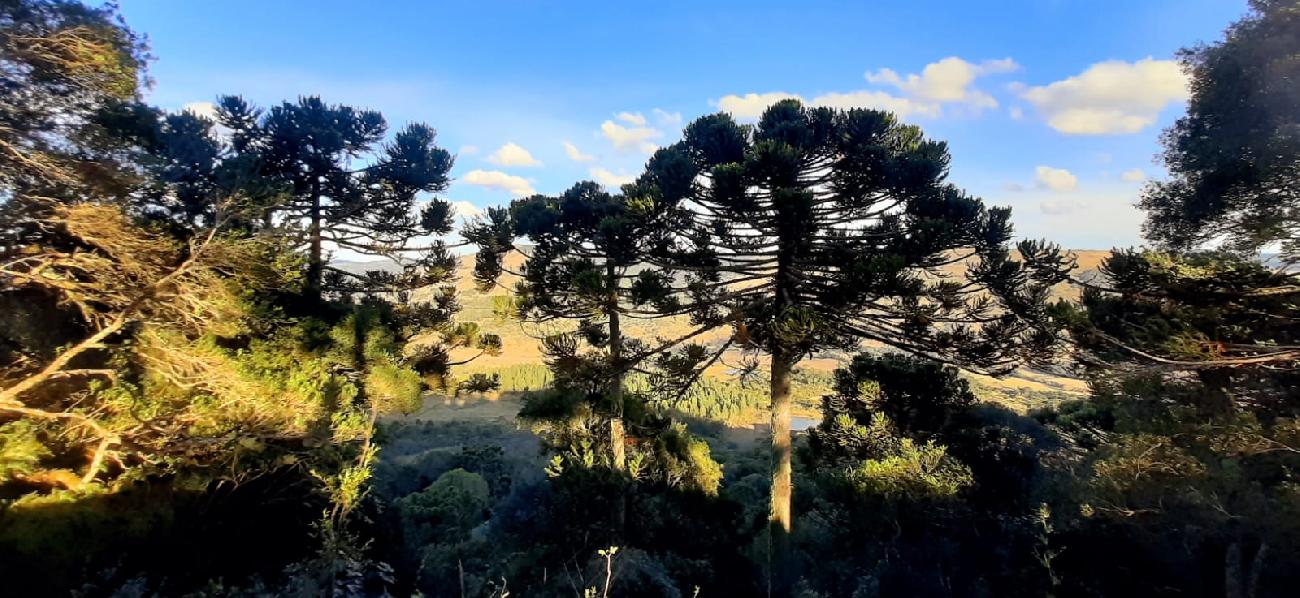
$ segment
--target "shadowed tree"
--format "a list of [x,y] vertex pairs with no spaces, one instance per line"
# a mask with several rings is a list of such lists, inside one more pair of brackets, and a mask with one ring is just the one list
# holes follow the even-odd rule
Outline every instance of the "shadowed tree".
[[954,416],[969,408],[978,400],[956,369],[930,361],[897,354],[859,354],[846,366],[835,371],[834,393],[822,397],[823,423],[810,432],[810,448],[816,458],[830,461],[841,456],[833,452],[844,443],[825,435],[833,428],[836,416],[847,415],[859,423],[868,423],[875,414],[884,414],[901,433],[922,440],[934,439],[950,425]]
[[144,194],[149,199],[144,208],[146,213],[155,217],[169,216],[184,223],[200,224],[211,217],[217,198],[238,190],[222,184],[223,175],[234,163],[223,160],[223,146],[214,131],[215,122],[188,111],[151,117],[148,124],[153,124],[147,157],[141,161],[149,165],[155,176],[147,178],[149,185]]
[[[1233,254],[1208,252],[1184,254],[1132,250],[1115,252],[1101,267],[1103,277],[1087,284],[1079,306],[1061,304],[1059,312],[1077,346],[1074,354],[1090,374],[1091,397],[1063,406],[1045,417],[1088,452],[1076,497],[1083,504],[1106,505],[1084,523],[1074,558],[1085,563],[1107,594],[1140,594],[1176,588],[1193,594],[1205,587],[1220,587],[1224,596],[1284,595],[1297,554],[1295,517],[1284,516],[1273,506],[1291,500],[1295,489],[1290,474],[1300,466],[1300,439],[1295,418],[1300,414],[1300,325],[1300,277]],[[1152,569],[1177,572],[1131,579],[1111,572],[1130,571],[1136,557],[1170,564]]]
[[683,141],[654,155],[641,182],[692,208],[696,223],[679,237],[675,261],[692,275],[691,300],[710,320],[729,310],[743,315],[733,319],[737,339],[749,350],[770,355],[773,450],[771,514],[778,550],[790,528],[791,473],[790,392],[792,370],[800,360],[818,351],[856,348],[861,341],[874,341],[916,355],[995,374],[1048,354],[1057,340],[1045,307],[1050,287],[1065,278],[1071,264],[1056,247],[1032,242],[1020,243],[1018,261],[1011,256],[1009,209],[989,208],[945,181],[949,158],[945,143],[925,139],[919,128],[899,123],[893,115],[875,110],[810,108],[790,99],[769,107],[755,127],[739,125],[724,113],[700,118],[686,128]]
[[[1300,354],[1297,344],[1295,301],[1300,292],[1296,275],[1285,268],[1275,269],[1240,254],[1280,243],[1286,263],[1295,263],[1300,219],[1300,40],[1300,4],[1292,0],[1252,0],[1250,14],[1228,28],[1221,42],[1184,49],[1180,55],[1192,82],[1188,113],[1163,135],[1164,160],[1173,178],[1147,187],[1140,204],[1149,216],[1143,232],[1151,240],[1182,252],[1118,250],[1101,266],[1102,279],[1086,285],[1080,310],[1062,309],[1086,366],[1104,370],[1150,370],[1165,378],[1191,375],[1201,387],[1197,407],[1210,417],[1226,417],[1242,410],[1264,411],[1269,417],[1294,413],[1297,406],[1289,391]],[[1221,242],[1217,251],[1193,251]]]
[[1295,275],[1222,253],[1176,254],[1133,250],[1117,251],[1101,264],[1102,279],[1089,284],[1078,307],[1059,305],[1061,320],[1068,323],[1082,363],[1092,370],[1135,371],[1147,370],[1166,377],[1193,376],[1203,388],[1196,408],[1211,417],[1229,417],[1242,410],[1260,412],[1268,418],[1300,414],[1300,403],[1289,389],[1296,384],[1295,372],[1300,365],[1300,327],[1296,327],[1300,279]]
[[[263,176],[282,185],[283,197],[266,211],[265,221],[289,232],[307,252],[307,295],[320,297],[326,283],[325,244],[363,254],[389,257],[395,260],[420,252],[413,264],[406,260],[407,272],[429,273],[436,279],[455,264],[444,243],[437,239],[424,246],[412,245],[423,236],[449,233],[452,227],[451,205],[436,197],[416,211],[418,194],[445,191],[453,161],[451,154],[435,145],[435,131],[425,124],[411,124],[383,143],[387,125],[379,113],[323,103],[319,97],[306,97],[271,108],[264,114],[237,97],[222,97],[218,111],[220,124],[229,128],[232,154],[256,160]],[[332,268],[335,282],[358,277]],[[367,165],[357,166],[370,153],[379,154]],[[413,280],[405,288],[412,288],[434,282]],[[363,286],[372,286],[379,280],[362,281]]]
[[1186,115],[1165,132],[1163,161],[1172,179],[1151,184],[1145,191],[1139,205],[1148,212],[1144,232],[1148,238],[1179,249],[1192,248],[1211,240],[1224,240],[1233,248],[1253,252],[1279,240],[1289,260],[1300,257],[1300,98],[1300,4],[1294,0],[1250,0],[1251,13],[1228,28],[1222,42],[1183,49],[1179,55],[1185,71],[1191,76],[1191,94]]
[[20,196],[28,192],[43,192],[55,188],[85,193],[93,185],[115,177],[118,165],[111,162],[86,160],[83,155],[94,143],[95,128],[87,126],[96,112],[109,103],[135,100],[140,88],[147,56],[144,42],[121,23],[119,15],[111,8],[90,8],[78,2],[58,0],[31,0],[0,2],[0,186]]
[[227,214],[226,229],[253,230],[265,222],[264,215],[267,207],[282,199],[283,184],[260,173],[260,159],[250,151],[235,152],[226,136],[222,135],[215,120],[190,110],[169,113],[140,102],[115,102],[98,111],[92,119],[105,138],[116,141],[106,154],[121,156],[136,165],[136,174],[114,190],[114,196],[138,215],[166,226],[179,237],[209,227],[214,221],[218,204],[239,196],[241,203],[240,214]]
[[[665,253],[671,230],[684,224],[683,215],[673,204],[663,202],[629,184],[622,194],[610,194],[593,182],[580,182],[559,196],[536,195],[513,202],[509,209],[496,208],[466,228],[465,237],[479,246],[475,275],[482,286],[494,286],[503,270],[503,255],[516,248],[517,239],[525,238],[532,243],[516,290],[519,315],[532,322],[571,320],[578,322],[578,332],[589,345],[606,350],[599,363],[582,362],[583,367],[556,368],[559,384],[584,389],[597,399],[599,410],[609,417],[610,462],[616,470],[625,470],[625,376],[630,366],[647,354],[641,344],[625,336],[622,319],[664,317],[684,312],[673,286],[673,271],[645,267],[653,256]],[[549,342],[546,347],[563,354],[552,355],[552,362],[578,364],[578,344],[570,342]]]
[[[1081,310],[1066,318],[1089,366],[1152,368],[1166,376],[1192,372],[1206,390],[1204,410],[1221,418],[1242,409],[1264,409],[1274,415],[1293,413],[1297,406],[1287,389],[1300,356],[1297,340],[1295,301],[1300,294],[1300,280],[1287,268],[1274,269],[1236,251],[1254,252],[1280,243],[1285,263],[1295,263],[1300,227],[1300,3],[1293,0],[1251,0],[1249,14],[1228,28],[1222,41],[1184,49],[1179,55],[1191,79],[1192,96],[1186,113],[1161,139],[1172,180],[1150,184],[1140,204],[1148,216],[1144,232],[1149,239],[1185,253],[1150,251],[1118,251],[1102,265],[1103,279],[1086,287]],[[1220,250],[1187,252],[1217,243]]]
[[[127,202],[148,219],[165,223],[181,238],[212,223],[218,201],[232,195],[240,198],[240,211],[227,215],[226,228],[283,236],[287,245],[307,250],[306,292],[316,298],[323,291],[344,302],[356,299],[389,303],[388,318],[408,342],[409,362],[434,385],[441,385],[450,367],[467,362],[458,352],[475,349],[482,355],[500,350],[499,337],[480,334],[475,324],[454,321],[459,308],[451,283],[457,261],[440,239],[420,245],[428,236],[450,232],[451,206],[437,197],[420,207],[416,195],[445,189],[452,157],[434,145],[432,129],[414,124],[396,135],[391,143],[380,144],[385,125],[377,113],[327,106],[312,97],[278,107],[263,116],[237,98],[225,97],[217,115],[230,132],[218,135],[217,122],[190,111],[167,113],[141,103],[119,103],[99,112],[96,122],[127,142],[146,176],[128,192]],[[389,257],[398,269],[351,272],[325,265],[322,244]],[[351,164],[376,149],[382,154],[369,165],[354,170]],[[420,289],[430,289],[418,302],[411,299]],[[413,212],[422,207],[418,220]]]

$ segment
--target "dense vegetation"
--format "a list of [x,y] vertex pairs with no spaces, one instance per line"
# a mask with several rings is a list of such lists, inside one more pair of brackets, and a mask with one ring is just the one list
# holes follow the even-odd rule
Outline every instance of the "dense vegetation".
[[[455,286],[458,260],[442,237],[458,231],[445,192],[454,160],[428,124],[411,123],[390,136],[382,114],[309,96],[262,110],[234,95],[221,99],[215,120],[144,104],[148,49],[114,12],[66,0],[0,0],[0,566],[8,595],[595,596],[1283,596],[1300,581],[1300,426],[1297,274],[1259,259],[1263,248],[1294,256],[1300,98],[1300,2],[1258,0],[1222,41],[1183,52],[1194,86],[1189,112],[1164,137],[1171,178],[1144,190],[1151,249],[1114,251],[1094,279],[1073,281],[1071,256],[1048,242],[1012,243],[1011,216],[947,182],[948,148],[884,111],[811,108],[791,99],[773,104],[753,126],[717,113],[688,124],[681,142],[657,151],[635,182],[611,191],[589,181],[493,209],[458,232],[478,249],[472,276],[484,290],[517,281],[494,298],[494,323],[465,321]],[[1038,396],[1030,406],[999,400],[976,373],[1000,375],[1028,365],[1088,380],[1087,397]],[[494,330],[504,324],[529,332],[511,340],[539,345],[542,362],[489,368],[477,360],[513,351]],[[392,259],[393,269],[361,273],[330,264],[333,248]],[[673,334],[635,334],[631,321],[689,323]],[[833,375],[810,364],[838,358]]]

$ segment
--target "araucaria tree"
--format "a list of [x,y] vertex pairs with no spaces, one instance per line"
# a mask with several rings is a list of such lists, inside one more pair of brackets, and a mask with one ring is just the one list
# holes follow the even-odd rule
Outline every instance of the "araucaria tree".
[[1172,178],[1149,185],[1139,205],[1147,212],[1146,237],[1178,249],[1194,248],[1208,241],[1219,241],[1229,248],[1255,252],[1278,240],[1290,260],[1300,259],[1300,114],[1300,6],[1293,0],[1251,0],[1248,16],[1228,27],[1224,41],[1182,49],[1178,55],[1191,80],[1187,113],[1165,132],[1163,161]]
[[626,409],[625,376],[633,360],[646,354],[642,347],[624,335],[623,317],[664,317],[680,312],[671,271],[644,267],[656,256],[664,254],[672,230],[684,224],[682,213],[672,204],[658,202],[632,185],[619,194],[610,194],[595,182],[580,182],[557,197],[538,195],[515,201],[508,209],[498,208],[466,228],[465,237],[479,246],[475,275],[481,285],[494,285],[503,271],[503,256],[514,248],[520,237],[532,243],[517,289],[519,314],[530,321],[576,320],[579,334],[590,346],[606,349],[599,362],[578,359],[576,342],[548,342],[549,351],[564,353],[551,358],[575,366],[556,373],[558,382],[595,397],[599,411],[609,419],[609,462],[616,471],[626,468],[624,413]]
[[[385,143],[386,122],[380,113],[327,104],[317,97],[303,97],[295,103],[285,102],[263,114],[238,97],[224,97],[219,106],[219,123],[231,130],[232,147],[237,156],[249,156],[260,164],[261,175],[284,186],[281,198],[267,209],[266,222],[288,229],[307,252],[307,295],[320,297],[326,277],[326,244],[368,255],[395,257],[421,255],[417,270],[443,272],[455,264],[440,240],[423,247],[412,243],[424,235],[443,235],[452,229],[452,211],[449,203],[435,198],[415,213],[417,194],[445,191],[454,157],[435,145],[435,131],[425,124],[410,124]],[[371,152],[380,154],[372,163],[358,167],[356,163]],[[347,274],[337,270],[336,275],[346,278]]]
[[655,154],[642,183],[693,210],[696,224],[679,238],[677,262],[692,275],[692,303],[725,313],[731,313],[737,339],[746,349],[770,355],[773,471],[770,515],[775,535],[784,536],[791,528],[791,377],[799,361],[822,350],[855,349],[863,341],[872,341],[913,354],[986,372],[1001,372],[1049,353],[1056,340],[1046,306],[1050,287],[1064,279],[1072,264],[1056,246],[1022,241],[1013,259],[1008,208],[991,208],[946,182],[949,158],[945,143],[925,139],[919,128],[898,122],[894,115],[876,110],[813,108],[789,99],[768,108],[755,127],[738,124],[726,113],[703,117],[688,125],[682,141]]

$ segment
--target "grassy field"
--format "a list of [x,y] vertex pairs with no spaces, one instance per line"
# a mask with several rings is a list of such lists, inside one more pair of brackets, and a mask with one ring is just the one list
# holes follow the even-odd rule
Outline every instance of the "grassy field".
[[[518,411],[520,397],[526,392],[545,388],[551,380],[549,371],[542,363],[521,363],[499,364],[485,362],[464,366],[458,370],[459,377],[479,373],[500,375],[502,388],[497,392],[454,396],[432,394],[417,417],[437,421],[460,419],[474,421],[507,421]],[[710,372],[701,378],[694,389],[676,403],[659,406],[678,415],[737,427],[747,427],[768,422],[768,390],[763,375],[747,384],[720,372]],[[1078,381],[1025,372],[1021,376],[1004,380],[967,374],[973,390],[980,399],[1005,406],[1019,413],[1071,398],[1079,398],[1085,387]],[[820,398],[830,392],[833,381],[832,373],[824,369],[803,368],[797,371],[793,386],[794,400],[793,414],[797,417],[820,419]],[[634,391],[645,382],[634,375],[628,384]]]

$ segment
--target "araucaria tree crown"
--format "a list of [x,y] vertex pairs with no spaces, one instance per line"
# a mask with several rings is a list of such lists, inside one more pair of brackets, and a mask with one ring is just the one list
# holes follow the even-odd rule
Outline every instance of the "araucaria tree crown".
[[859,339],[872,340],[918,354],[986,371],[1005,370],[1036,356],[1054,341],[1044,303],[1052,285],[1064,280],[1070,264],[1055,246],[1022,241],[1013,260],[1008,208],[986,208],[981,201],[945,182],[949,160],[945,143],[925,139],[918,127],[903,124],[881,111],[808,108],[791,99],[772,106],[755,127],[740,125],[724,114],[703,117],[688,126],[683,142],[657,153],[648,166],[647,181],[696,209],[695,227],[681,237],[677,257],[696,281],[719,280],[729,285],[694,284],[702,294],[693,304],[715,306],[723,302],[748,306],[742,325],[751,347],[796,358],[824,349],[854,347]]
[[1065,278],[1072,264],[1056,247],[1031,241],[1018,244],[1018,260],[1012,257],[1009,209],[989,207],[945,181],[950,160],[945,143],[926,139],[919,128],[901,123],[891,114],[875,110],[814,108],[789,99],[771,106],[755,126],[741,125],[725,114],[702,117],[686,127],[682,141],[655,154],[641,183],[694,211],[694,225],[679,236],[675,261],[691,275],[692,305],[701,306],[700,319],[730,318],[744,347],[771,355],[774,442],[773,521],[788,530],[790,477],[789,388],[792,367],[802,358],[822,350],[855,348],[863,340],[983,371],[1003,371],[1047,353],[1056,340],[1046,304],[1050,288]]
[[507,208],[495,208],[465,228],[464,236],[479,247],[475,275],[481,286],[495,285],[503,271],[505,254],[515,249],[520,237],[531,242],[516,290],[516,307],[523,318],[535,322],[576,320],[579,334],[590,346],[606,349],[597,359],[580,356],[578,343],[572,337],[548,339],[545,344],[558,387],[570,392],[582,392],[596,399],[600,412],[609,418],[610,462],[616,470],[625,466],[624,414],[629,397],[624,393],[625,374],[635,362],[650,353],[639,341],[625,337],[622,327],[624,317],[647,318],[672,316],[686,309],[677,301],[682,289],[673,287],[674,272],[648,266],[670,246],[672,232],[688,224],[677,205],[656,201],[655,195],[630,184],[620,194],[611,194],[595,182],[579,182],[559,196],[536,195],[515,201]]
[[[414,242],[426,235],[443,235],[452,229],[451,205],[435,197],[415,213],[417,194],[437,193],[447,189],[453,156],[435,144],[435,130],[424,124],[410,124],[385,143],[386,122],[380,113],[324,103],[318,97],[305,97],[294,103],[286,102],[263,113],[236,97],[225,97],[219,105],[219,121],[231,131],[232,146],[237,155],[249,155],[260,164],[262,175],[284,186],[281,199],[268,209],[267,222],[293,226],[308,254],[307,282],[311,293],[320,294],[327,266],[323,254],[326,244],[364,254],[393,257],[420,254],[419,264],[407,270],[431,277],[425,284],[441,282],[455,263],[440,240],[420,248]],[[378,154],[368,165],[356,166],[371,152]]]

